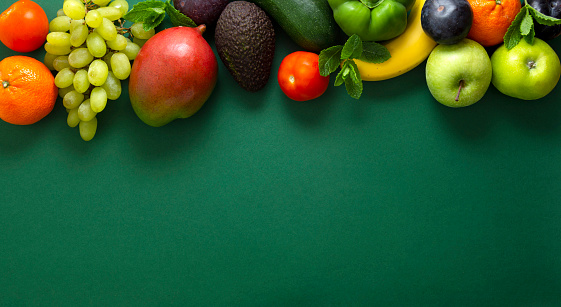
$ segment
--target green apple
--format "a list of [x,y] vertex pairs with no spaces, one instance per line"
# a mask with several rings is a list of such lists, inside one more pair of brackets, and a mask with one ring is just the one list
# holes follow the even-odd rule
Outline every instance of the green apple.
[[492,54],[491,59],[493,70],[492,84],[502,93],[509,96],[525,100],[534,100],[544,97],[554,89],[560,78],[561,74],[561,64],[558,55],[547,43],[535,37],[532,46],[523,39],[513,48],[509,51],[503,44]]
[[426,80],[429,90],[434,98],[442,104],[451,107],[463,107],[471,105],[480,100],[485,94],[491,83],[492,73],[492,65],[487,51],[478,42],[465,38],[458,43],[449,45],[437,45],[428,57],[426,65]]

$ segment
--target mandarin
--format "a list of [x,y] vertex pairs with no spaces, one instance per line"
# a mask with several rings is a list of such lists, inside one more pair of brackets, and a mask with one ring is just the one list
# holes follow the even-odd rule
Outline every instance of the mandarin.
[[467,37],[481,44],[482,46],[487,47],[497,45],[503,42],[503,38],[512,22],[521,9],[521,4],[520,0],[468,0],[472,8],[473,14],[473,23]]
[[18,55],[5,58],[0,62],[0,118],[9,123],[17,125],[29,125],[37,122],[46,116],[53,110],[58,94],[58,90],[54,82],[54,78],[50,70],[41,62],[31,57]]

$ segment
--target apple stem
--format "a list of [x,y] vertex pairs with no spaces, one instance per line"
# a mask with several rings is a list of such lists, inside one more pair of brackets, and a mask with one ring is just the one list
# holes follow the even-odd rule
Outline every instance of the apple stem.
[[462,88],[464,85],[464,80],[460,80],[459,84],[459,88],[457,94],[455,98],[455,101],[459,101],[460,91],[461,93]]

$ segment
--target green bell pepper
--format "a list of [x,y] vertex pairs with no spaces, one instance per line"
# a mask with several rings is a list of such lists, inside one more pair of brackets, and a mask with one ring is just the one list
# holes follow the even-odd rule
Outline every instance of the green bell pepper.
[[334,19],[342,30],[349,36],[356,34],[364,41],[382,41],[391,39],[400,35],[405,30],[407,23],[407,13],[411,8],[416,0],[327,0],[333,11]]

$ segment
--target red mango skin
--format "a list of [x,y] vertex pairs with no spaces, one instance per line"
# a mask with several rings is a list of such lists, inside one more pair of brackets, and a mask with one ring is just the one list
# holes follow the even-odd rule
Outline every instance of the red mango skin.
[[169,28],[157,33],[144,44],[133,63],[129,80],[129,96],[134,112],[145,123],[154,127],[160,127],[178,118],[188,118],[197,112],[207,100],[213,91],[217,81],[218,67],[216,56],[202,34],[206,28],[203,24],[195,28],[185,27],[177,27]]

